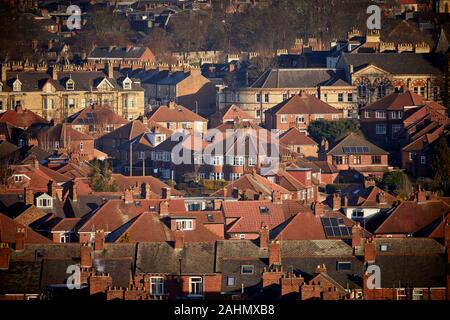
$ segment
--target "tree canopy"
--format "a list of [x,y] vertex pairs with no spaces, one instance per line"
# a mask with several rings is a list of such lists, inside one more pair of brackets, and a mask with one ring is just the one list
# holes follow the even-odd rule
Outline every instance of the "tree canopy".
[[101,162],[95,158],[92,162],[93,170],[89,178],[92,188],[94,192],[114,192],[118,191],[118,186],[116,181],[111,181],[112,171],[108,161]]
[[329,121],[321,119],[311,122],[308,128],[308,133],[315,141],[319,143],[325,138],[331,143],[332,143],[338,138],[347,133],[352,132],[360,133],[359,125],[357,121],[352,119],[344,119],[336,121]]
[[433,157],[430,166],[435,183],[447,194],[449,193],[450,185],[450,149],[448,145],[447,136],[444,136],[439,139],[433,148]]

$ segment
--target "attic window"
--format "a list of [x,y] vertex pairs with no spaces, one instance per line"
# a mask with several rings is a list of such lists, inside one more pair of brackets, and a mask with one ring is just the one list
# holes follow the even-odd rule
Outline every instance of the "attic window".
[[348,271],[352,269],[352,263],[350,262],[339,262],[341,261],[337,262],[337,271]]
[[386,244],[381,244],[380,247],[380,251],[383,252],[387,252],[388,250],[388,245]]
[[66,90],[74,90],[74,81],[71,79],[69,79],[66,83]]
[[268,214],[269,212],[269,208],[265,206],[261,206],[259,207],[260,213],[261,214]]
[[131,90],[132,86],[132,81],[127,77],[123,82],[123,89],[126,90]]
[[14,81],[13,86],[13,91],[16,92],[20,92],[21,90],[22,83],[18,80],[20,79],[18,79]]
[[149,206],[149,210],[152,212],[155,212],[156,211],[156,207],[154,206]]
[[141,202],[140,201],[136,201],[135,203],[135,207],[140,208],[141,206]]
[[214,222],[214,216],[212,214],[208,214],[207,217],[208,222]]
[[254,266],[252,265],[242,265],[241,268],[241,274],[246,275],[252,275],[254,272]]

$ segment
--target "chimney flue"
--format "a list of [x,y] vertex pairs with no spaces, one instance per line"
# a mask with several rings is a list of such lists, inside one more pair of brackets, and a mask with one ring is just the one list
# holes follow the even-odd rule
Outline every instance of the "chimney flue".
[[261,225],[260,234],[260,248],[262,249],[266,249],[268,248],[269,240],[269,228],[267,224],[263,224]]
[[15,250],[17,251],[21,251],[25,249],[25,228],[19,227],[16,229],[15,240]]
[[181,230],[177,229],[176,231],[175,229],[175,249],[183,249],[184,247],[184,232]]

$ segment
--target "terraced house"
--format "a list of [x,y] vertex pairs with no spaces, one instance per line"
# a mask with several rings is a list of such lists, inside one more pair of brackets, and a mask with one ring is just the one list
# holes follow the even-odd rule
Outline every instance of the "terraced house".
[[107,63],[102,71],[74,70],[66,70],[62,71],[57,67],[48,68],[42,67],[25,68],[19,65],[9,67],[2,65],[1,70],[0,93],[0,110],[12,109],[18,106],[25,107],[46,119],[58,122],[68,116],[85,108],[94,103],[103,106],[109,106],[114,112],[128,120],[133,119],[144,113],[144,90],[138,81],[116,71]]

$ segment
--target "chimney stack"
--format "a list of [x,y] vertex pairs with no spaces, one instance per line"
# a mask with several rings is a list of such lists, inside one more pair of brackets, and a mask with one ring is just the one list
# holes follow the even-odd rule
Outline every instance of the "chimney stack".
[[362,229],[358,221],[352,228],[352,246],[353,248],[360,247],[361,245],[362,233]]
[[54,198],[56,198],[57,195],[56,184],[53,180],[50,180],[48,183],[48,191],[47,191],[50,196]]
[[175,229],[175,236],[174,234],[175,240],[175,249],[183,249],[184,247],[184,232],[181,230],[177,229],[176,231]]
[[386,195],[384,191],[381,191],[381,192],[377,194],[377,202],[380,204],[386,204]]
[[133,192],[131,188],[127,188],[124,193],[124,200],[125,204],[128,204],[133,203],[134,199],[133,198]]
[[318,217],[324,214],[324,205],[321,203],[316,201],[313,205],[314,207],[314,215]]
[[367,262],[372,263],[370,262],[375,262],[376,252],[375,242],[373,238],[370,238],[366,240],[364,248],[364,261]]
[[269,240],[269,229],[268,225],[263,223],[261,226],[260,233],[260,248],[262,249],[266,249],[268,248]]
[[1,64],[1,81],[4,85],[7,79],[7,68],[5,64]]
[[114,78],[114,68],[112,63],[108,61],[106,64],[106,69],[108,78]]
[[52,78],[54,81],[58,81],[58,71],[56,66],[54,65],[52,68]]
[[104,249],[105,235],[104,230],[102,229],[98,230],[97,230],[95,234],[95,239],[94,250],[97,251],[101,251]]
[[162,198],[165,199],[170,199],[171,195],[171,188],[167,187],[163,187],[165,188],[162,188]]
[[333,211],[337,211],[340,210],[341,206],[341,198],[338,192],[336,192],[333,194],[332,203],[332,209]]
[[269,247],[269,267],[275,265],[281,265],[281,249],[280,242],[277,240],[271,243]]
[[71,186],[71,195],[72,201],[78,201],[78,197],[77,182],[77,178],[76,178],[72,181]]
[[417,202],[425,202],[427,200],[426,197],[426,193],[423,189],[423,188],[419,186],[419,188],[417,192]]
[[159,210],[159,214],[162,216],[167,216],[169,213],[169,202],[167,201],[162,201],[161,203],[160,201]]
[[92,247],[89,245],[91,244],[84,243],[86,244],[82,244],[80,251],[81,259],[80,263],[80,267],[85,268],[91,268],[92,266]]
[[25,187],[24,190],[24,199],[25,205],[34,205],[34,192],[32,188],[30,187]]
[[281,201],[281,192],[279,190],[276,190],[272,191],[272,202],[275,203],[280,203]]
[[6,243],[0,243],[0,270],[8,270],[9,268],[9,262],[10,252],[9,245]]
[[343,207],[346,208],[348,207],[348,196],[346,195],[344,195],[342,199]]
[[25,228],[21,227],[19,227],[16,229],[15,240],[15,250],[17,251],[21,251],[25,249]]
[[150,200],[151,198],[151,187],[149,183],[143,183],[142,190],[142,197],[146,200]]
[[322,265],[317,265],[315,271],[316,274],[325,273],[327,272],[326,265],[324,264],[320,264]]

